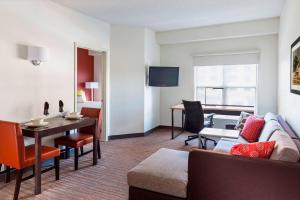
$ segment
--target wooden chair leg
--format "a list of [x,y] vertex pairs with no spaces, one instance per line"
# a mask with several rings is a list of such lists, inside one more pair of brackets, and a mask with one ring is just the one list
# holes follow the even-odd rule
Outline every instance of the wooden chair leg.
[[11,179],[10,178],[10,167],[8,166],[6,166],[5,171],[6,169],[5,182],[5,183],[9,183]]
[[75,170],[78,170],[78,148],[74,148],[74,164]]
[[18,198],[20,189],[22,180],[23,173],[23,169],[21,169],[17,171],[16,183],[15,187],[14,198],[12,199],[17,200]]
[[68,159],[70,156],[70,148],[66,146],[65,149],[65,159]]
[[98,155],[98,159],[101,159],[101,151],[100,144],[100,140],[97,140],[97,147]]
[[2,170],[2,164],[0,164],[0,173]]
[[59,180],[60,178],[60,157],[59,156],[54,158],[55,170],[55,174],[56,180]]
[[80,150],[81,155],[83,155],[84,151],[83,146],[82,147],[81,145]]
[[33,176],[35,176],[35,166],[33,164],[32,168]]

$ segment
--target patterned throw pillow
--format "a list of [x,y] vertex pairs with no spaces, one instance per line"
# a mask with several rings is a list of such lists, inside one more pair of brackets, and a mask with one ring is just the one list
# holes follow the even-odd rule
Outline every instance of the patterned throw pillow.
[[235,145],[231,148],[230,155],[237,155],[246,157],[257,158],[262,158],[269,159],[274,149],[275,143],[275,141],[267,141],[265,142],[260,142],[245,144],[239,144]]
[[240,132],[243,128],[247,118],[250,116],[251,116],[251,114],[246,112],[242,111],[240,115],[236,125],[234,129],[236,130],[240,130]]
[[253,142],[257,142],[258,139],[260,135],[262,129],[263,129],[265,122],[265,120],[260,118],[258,118],[254,116],[249,116],[246,121],[244,127],[241,132],[240,135],[246,140],[251,143]]

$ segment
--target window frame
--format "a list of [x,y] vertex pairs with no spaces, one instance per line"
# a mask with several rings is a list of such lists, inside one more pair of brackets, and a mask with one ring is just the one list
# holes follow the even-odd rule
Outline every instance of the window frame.
[[[199,88],[204,90],[205,95],[204,96],[204,101],[203,105],[212,106],[223,106],[242,107],[251,107],[255,108],[257,107],[257,103],[258,83],[258,64],[238,64],[241,65],[255,65],[256,71],[256,86],[224,86],[224,78],[223,77],[222,84],[223,86],[197,86],[196,81],[197,83],[197,77],[196,68],[203,67],[208,67],[206,66],[194,66],[194,99],[195,101],[199,101],[201,100],[197,99],[198,95],[197,96],[197,91]],[[225,101],[226,103],[226,92],[224,92],[224,89],[228,89],[229,88],[234,88],[249,89],[253,89],[255,90],[254,105],[232,105],[224,104]],[[210,104],[206,102],[207,97],[206,92],[207,94],[207,89],[218,89],[222,90],[222,104]],[[223,75],[224,77],[224,66],[232,66],[234,65],[229,65],[225,64],[227,65],[211,65],[214,66],[222,66]]]

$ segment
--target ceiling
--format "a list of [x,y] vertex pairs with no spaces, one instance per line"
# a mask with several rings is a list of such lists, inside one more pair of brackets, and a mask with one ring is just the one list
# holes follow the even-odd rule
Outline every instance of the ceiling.
[[53,1],[81,12],[85,14],[107,22],[113,24],[117,24],[139,26],[146,27],[158,31],[162,31],[203,26],[253,20],[276,17],[280,15],[283,5],[285,0],[51,0]]

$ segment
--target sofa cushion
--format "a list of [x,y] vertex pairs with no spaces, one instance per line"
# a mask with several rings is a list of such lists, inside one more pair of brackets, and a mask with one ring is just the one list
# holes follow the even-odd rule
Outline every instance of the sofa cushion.
[[232,142],[246,144],[250,143],[241,136],[240,135],[237,139],[229,138],[222,138],[222,140],[232,141]]
[[274,131],[278,130],[282,129],[281,128],[280,124],[276,121],[272,120],[268,120],[270,121],[266,121],[266,123],[263,128],[261,132],[261,134],[258,141],[260,142],[267,141],[269,140],[271,136],[274,132]]
[[252,115],[252,114],[242,111],[237,122],[235,127],[233,128],[236,130],[242,130],[246,121],[247,118]]
[[219,140],[219,141],[213,150],[214,151],[222,153],[229,153],[231,149],[234,145],[239,144],[236,140],[232,139],[223,138]]
[[247,157],[256,158],[263,158],[268,159],[271,155],[274,148],[275,142],[276,141],[267,141],[263,142],[258,142],[246,144],[239,144],[235,145],[231,148],[230,155],[235,155]]
[[249,142],[256,142],[258,139],[260,135],[262,129],[265,123],[265,120],[263,119],[258,118],[254,116],[249,116],[246,121],[244,126],[243,130],[242,130],[240,135]]
[[187,197],[188,167],[188,152],[168,149],[162,148],[143,161],[135,167],[128,172],[127,177],[129,186],[131,186],[152,191],[169,195],[177,197],[185,198]]
[[237,140],[236,138],[236,142],[244,144],[250,143],[241,136],[239,136]]
[[266,114],[264,118],[265,121],[267,122],[271,120],[273,120],[277,121],[277,116],[273,113],[270,112]]
[[291,137],[285,132],[277,130],[272,134],[272,135],[270,139],[276,141],[275,147],[270,159],[275,160],[287,161],[294,162],[298,162],[300,157],[299,152],[299,151],[296,145],[293,141]]

